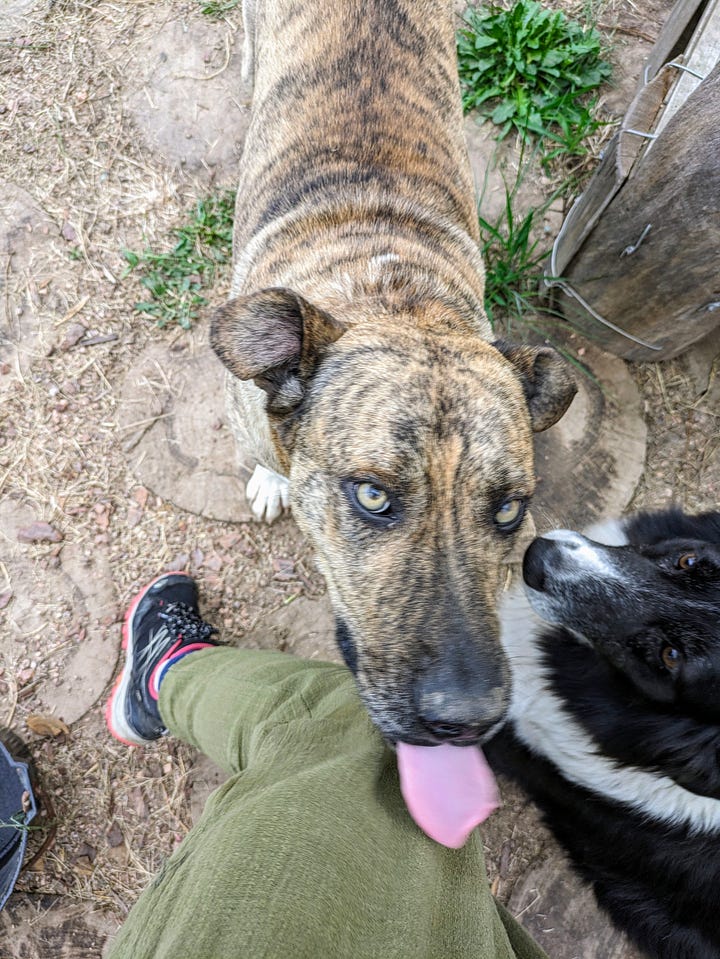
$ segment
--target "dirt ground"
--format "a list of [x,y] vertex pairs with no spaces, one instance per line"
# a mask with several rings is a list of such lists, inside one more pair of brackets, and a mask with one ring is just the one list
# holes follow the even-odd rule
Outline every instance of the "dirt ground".
[[[123,278],[122,249],[162,248],[197,199],[218,188],[232,188],[248,115],[248,92],[240,81],[241,20],[237,9],[213,21],[191,0],[10,0],[0,26],[0,724],[17,729],[29,742],[39,771],[43,811],[30,840],[32,858],[0,918],[0,957],[98,957],[145,884],[183,838],[219,773],[190,748],[168,739],[146,750],[128,750],[106,734],[102,710],[118,663],[121,615],[134,591],[163,568],[186,568],[199,580],[206,615],[239,644],[282,648],[310,656],[336,657],[323,583],[291,518],[269,528],[249,523],[222,408],[220,369],[205,349],[206,329],[158,328],[132,309],[141,292],[134,277]],[[675,501],[695,510],[716,505],[720,495],[720,378],[716,377],[720,340],[716,335],[674,362],[632,366],[608,360],[637,398],[636,426],[622,504],[657,507]],[[558,958],[628,959],[634,954],[594,911],[524,798],[508,786],[504,807],[487,825],[488,868],[494,890]],[[632,95],[643,59],[670,6],[644,0],[602,8],[601,27],[615,38],[616,84],[604,94],[607,114],[619,118]],[[486,161],[487,140],[467,121],[476,168]],[[220,303],[228,275],[219,278],[210,296]],[[568,348],[585,357],[587,345],[570,338]],[[558,209],[546,228],[556,230],[563,212]],[[553,183],[539,179],[534,188],[550,192]]]

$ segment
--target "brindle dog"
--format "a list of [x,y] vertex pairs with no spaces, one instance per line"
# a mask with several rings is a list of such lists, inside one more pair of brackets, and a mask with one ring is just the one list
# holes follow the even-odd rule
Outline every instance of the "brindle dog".
[[550,427],[569,405],[576,387],[556,352],[493,342],[483,307],[483,276],[474,190],[462,125],[451,0],[260,0],[245,7],[246,45],[254,81],[252,119],[243,154],[235,220],[233,297],[213,318],[211,344],[229,370],[229,416],[243,446],[264,467],[248,486],[257,516],[273,519],[288,476],[293,515],[314,546],[335,610],[339,645],[375,722],[388,739],[423,745],[446,739],[467,743],[478,741],[502,718],[508,698],[508,671],[499,641],[496,600],[503,561],[520,535],[533,532],[526,508],[534,489],[532,432]]

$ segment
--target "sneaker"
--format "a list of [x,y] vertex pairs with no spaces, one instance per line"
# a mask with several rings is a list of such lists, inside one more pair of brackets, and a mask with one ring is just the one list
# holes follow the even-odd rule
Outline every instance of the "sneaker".
[[123,647],[126,651],[126,661],[106,708],[106,721],[112,736],[128,745],[146,745],[167,734],[158,709],[159,685],[166,668],[190,652],[220,644],[209,638],[218,631],[202,620],[199,614],[197,585],[189,575],[175,572],[161,575],[146,586],[133,600],[126,614],[123,626]]

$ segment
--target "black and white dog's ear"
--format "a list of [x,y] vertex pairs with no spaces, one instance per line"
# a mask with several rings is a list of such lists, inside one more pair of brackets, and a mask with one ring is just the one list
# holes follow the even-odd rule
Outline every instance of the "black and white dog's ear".
[[694,540],[720,546],[720,511],[711,511],[699,514],[688,514],[679,507],[671,507],[666,509],[653,511],[642,511],[629,515],[624,521],[629,543],[638,546],[649,546],[672,540]]
[[522,383],[528,405],[533,432],[544,431],[558,421],[567,410],[577,390],[577,386],[567,363],[556,350],[548,347],[536,347],[512,344],[502,340],[497,340],[492,345],[508,360],[512,363]]
[[217,310],[211,319],[210,345],[230,372],[242,380],[251,380],[268,394],[268,410],[278,413],[288,412],[299,404],[304,395],[307,384],[326,348],[341,336],[344,330],[331,315],[314,306],[297,293],[284,288],[270,288],[232,299]]

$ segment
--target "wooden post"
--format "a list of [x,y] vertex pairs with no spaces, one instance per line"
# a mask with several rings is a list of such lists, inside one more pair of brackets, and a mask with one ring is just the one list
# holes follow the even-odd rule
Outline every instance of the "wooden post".
[[[604,210],[580,249],[562,269],[561,276],[581,299],[561,293],[559,304],[574,326],[603,348],[631,360],[655,360],[673,357],[720,325],[720,62],[668,122],[643,155],[628,178]],[[638,343],[603,324],[599,316],[643,343]]]

